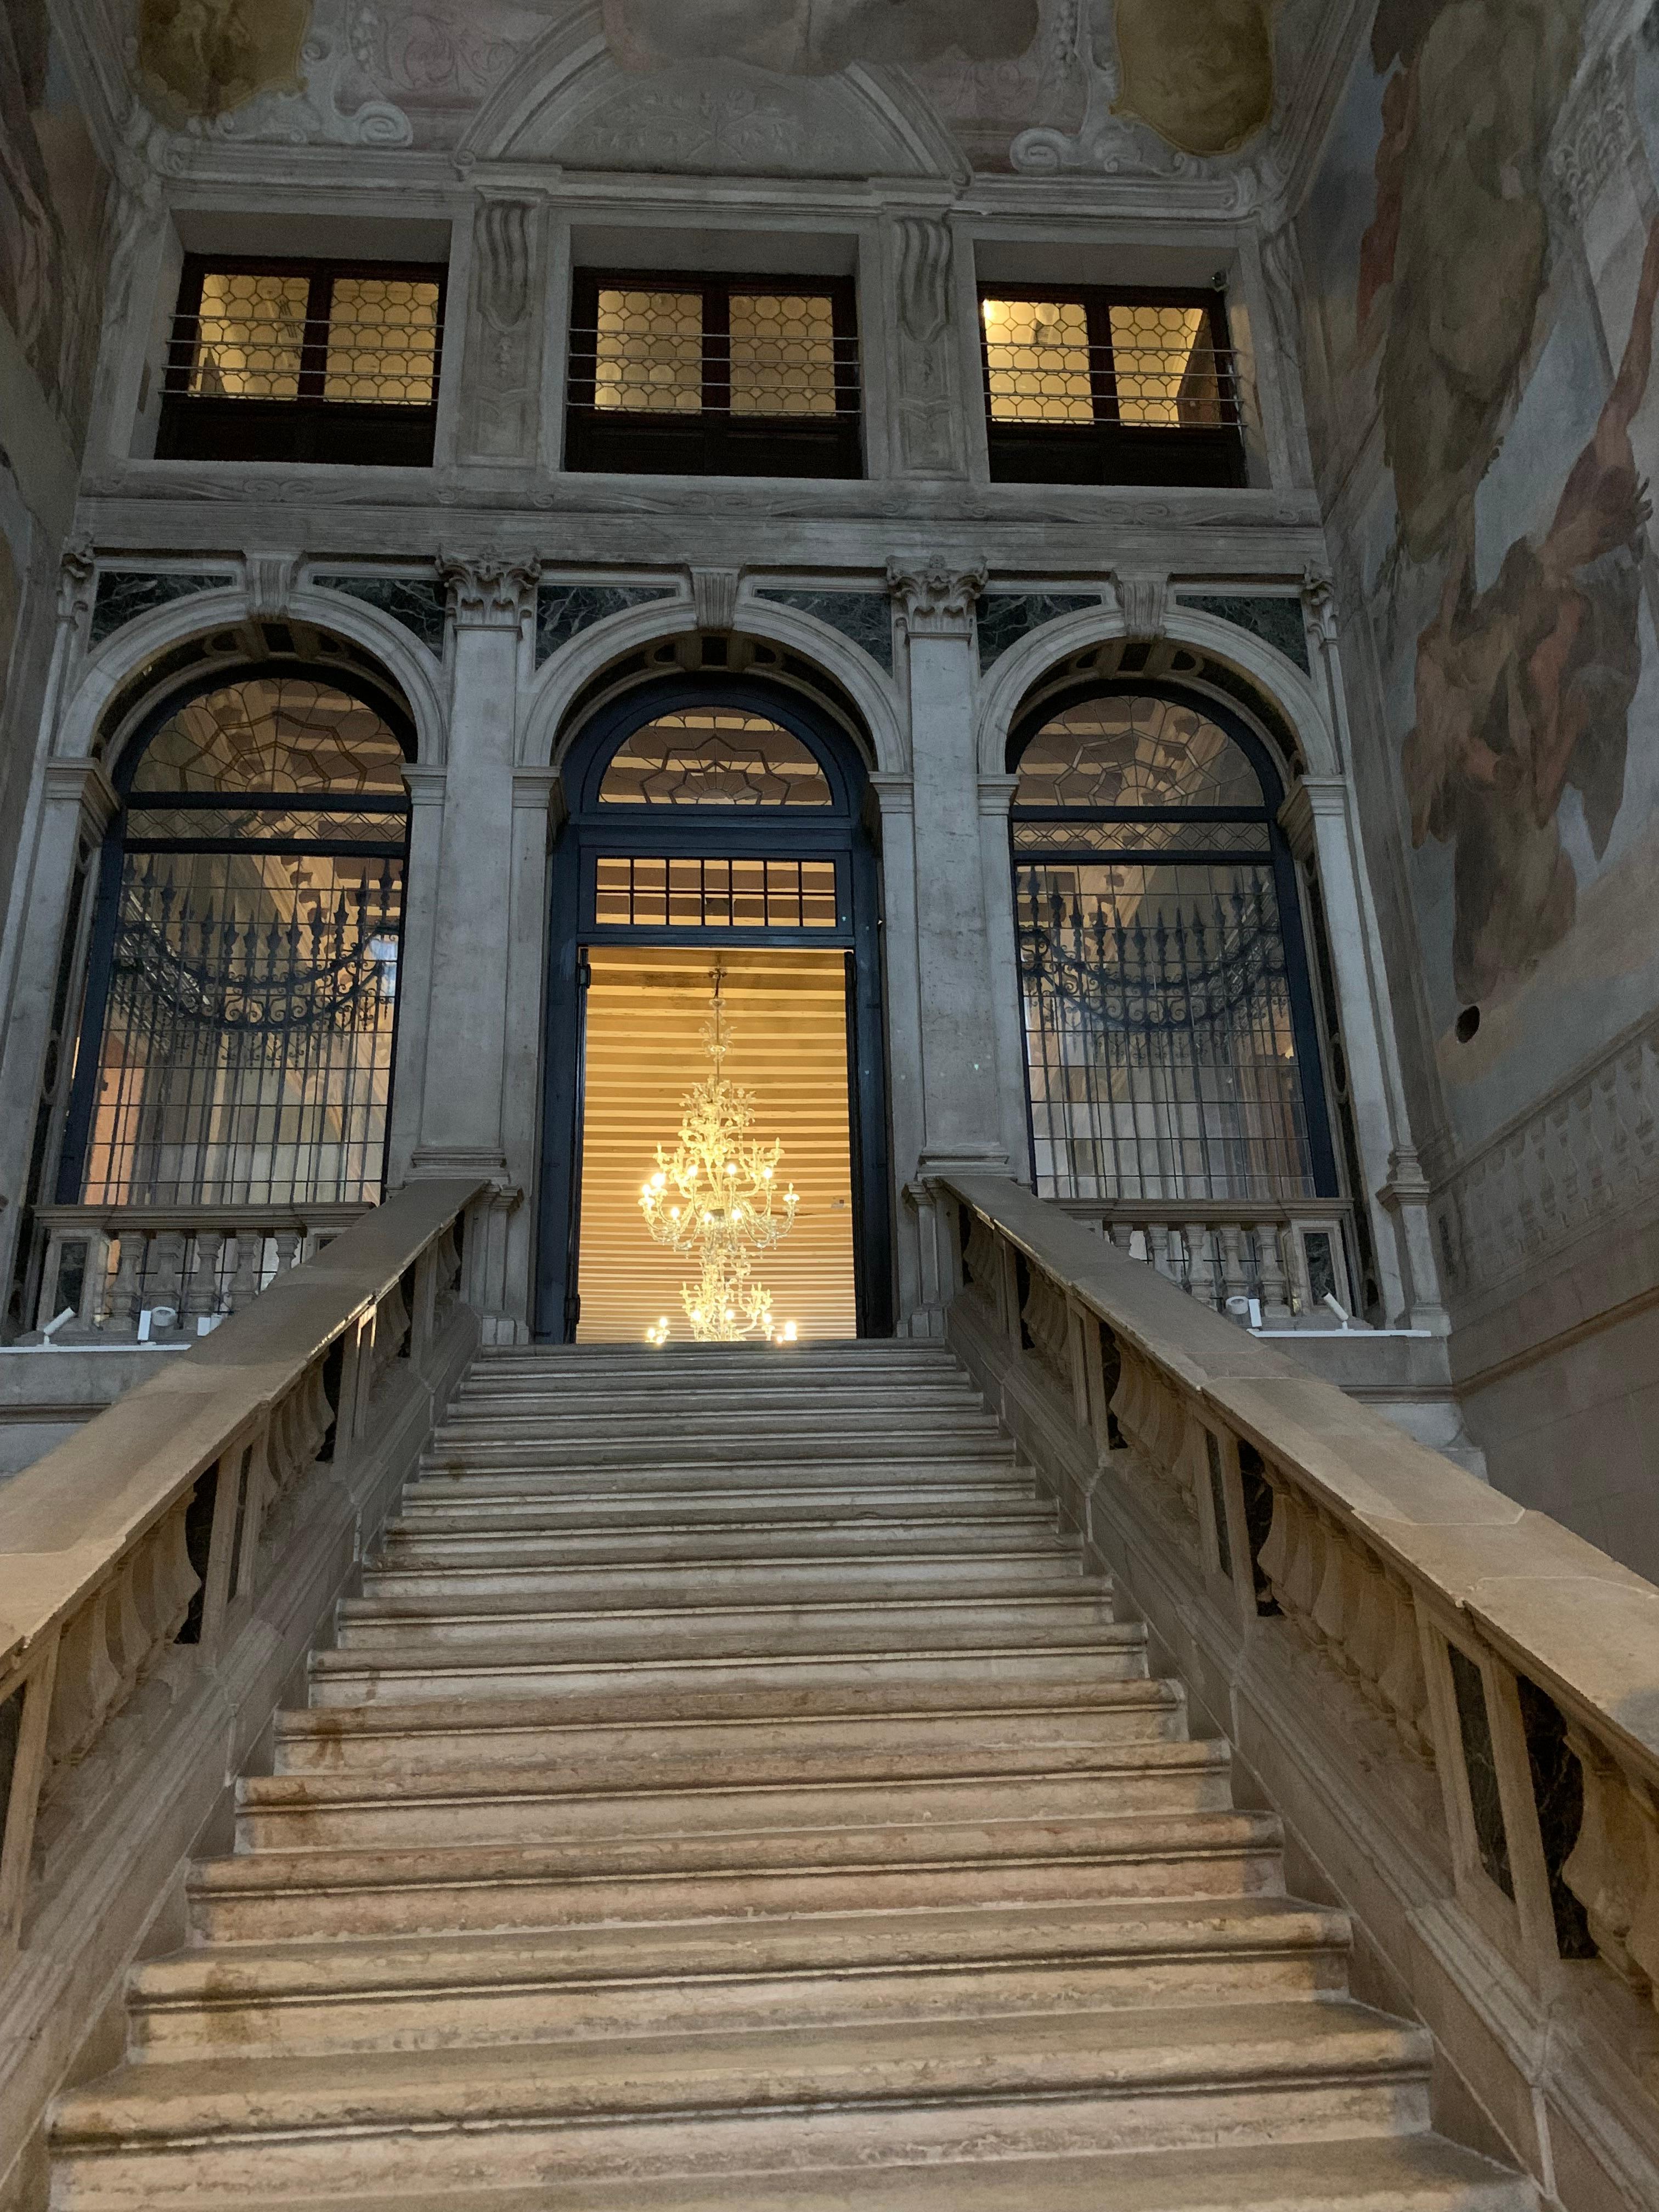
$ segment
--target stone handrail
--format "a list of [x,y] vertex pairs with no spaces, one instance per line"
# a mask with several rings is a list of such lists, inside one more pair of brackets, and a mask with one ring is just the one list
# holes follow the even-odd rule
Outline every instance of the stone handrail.
[[277,1275],[301,1264],[370,1210],[364,1201],[310,1204],[173,1206],[52,1205],[36,1209],[35,1224],[44,1239],[35,1326],[43,1331],[68,1310],[73,1316],[54,1335],[58,1343],[134,1340],[139,1332],[141,1313],[170,1313],[177,1318],[148,1332],[155,1340],[201,1335],[252,1303]]
[[[1019,1186],[997,1178],[953,1176],[938,1185],[958,1263],[948,1331],[1062,1504],[1211,1704],[1219,1726],[1273,1774],[1273,1802],[1296,1798],[1314,1857],[1354,1869],[1356,1832],[1384,1863],[1375,1915],[1382,1953],[1410,1911],[1462,1914],[1437,1961],[1463,2010],[1452,2043],[1480,2012],[1515,2069],[1517,2099],[1533,2094],[1546,2021],[1568,2014],[1583,2045],[1585,2105],[1617,2106],[1617,2084],[1634,2084],[1623,2125],[1659,2154],[1659,1589],[1561,1526],[1496,1492]],[[1508,2014],[1468,1962],[1482,1942],[1514,1978]],[[1390,1961],[1407,1990],[1425,1977],[1404,1946]],[[1551,2062],[1571,2074],[1581,2046],[1568,2039]],[[1540,2023],[1531,2045],[1513,2025],[1532,2006]]]
[[434,1407],[477,1340],[477,1322],[461,1304],[459,1229],[479,1185],[438,1181],[412,1184],[346,1230],[308,1265],[281,1273],[261,1297],[0,1490],[0,1961],[27,1931],[32,1887],[64,1832],[131,1819],[120,1793],[160,1788],[160,1773],[135,1775],[134,1747],[197,1699],[228,1696],[271,1643],[277,1612],[301,1654],[320,1620],[287,1617],[305,1575],[325,1571],[305,1547],[347,1539],[346,1561],[374,1529],[429,1430]]

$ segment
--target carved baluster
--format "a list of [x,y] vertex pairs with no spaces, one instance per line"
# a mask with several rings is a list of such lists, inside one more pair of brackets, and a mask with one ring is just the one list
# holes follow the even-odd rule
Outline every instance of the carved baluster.
[[1431,1766],[1436,1762],[1428,1712],[1428,1695],[1414,1604],[1409,1590],[1384,1571],[1391,1626],[1388,1660],[1378,1684],[1400,1741],[1411,1756]]
[[118,1237],[117,1269],[109,1293],[109,1333],[129,1335],[136,1332],[142,1260],[145,1242],[143,1231],[128,1227]]
[[263,1231],[241,1225],[235,1232],[234,1267],[229,1291],[228,1310],[233,1313],[244,1310],[258,1295],[264,1237]]
[[1265,1223],[1256,1225],[1256,1239],[1259,1271],[1262,1286],[1263,1318],[1269,1326],[1287,1322],[1291,1317],[1286,1280],[1281,1260],[1279,1227],[1275,1224]]
[[1239,1224],[1228,1223],[1222,1225],[1218,1232],[1220,1247],[1222,1279],[1221,1305],[1224,1311],[1229,1300],[1248,1297],[1248,1292]]
[[86,1754],[98,1738],[119,1693],[122,1675],[110,1651],[109,1611],[115,1592],[107,1582],[70,1618],[61,1636],[47,1743],[48,1789]]
[[289,1226],[278,1228],[275,1233],[278,1273],[289,1270],[299,1264],[303,1237],[303,1231]]
[[151,1308],[166,1307],[179,1310],[184,1294],[184,1266],[186,1240],[183,1231],[163,1230],[152,1237],[147,1260],[147,1274],[143,1303]]
[[1145,1236],[1148,1260],[1157,1271],[1169,1279],[1178,1280],[1177,1267],[1171,1248],[1170,1233],[1163,1224],[1150,1223],[1146,1226]]
[[219,1229],[201,1229],[195,1237],[193,1259],[180,1318],[210,1317],[218,1312],[220,1264],[226,1234]]
[[1206,1224],[1195,1223],[1187,1225],[1184,1231],[1188,1252],[1189,1288],[1193,1296],[1209,1306],[1217,1306],[1214,1266],[1212,1255],[1211,1231]]
[[1624,1771],[1597,1741],[1576,1727],[1569,1726],[1566,1744],[1583,1771],[1583,1810],[1578,1838],[1563,1869],[1564,1879],[1585,1910],[1591,1936],[1601,1956],[1623,1979],[1644,1995],[1651,1986],[1651,1976],[1631,1954],[1626,1940],[1636,1918],[1638,1874],[1644,1856],[1639,1819]]

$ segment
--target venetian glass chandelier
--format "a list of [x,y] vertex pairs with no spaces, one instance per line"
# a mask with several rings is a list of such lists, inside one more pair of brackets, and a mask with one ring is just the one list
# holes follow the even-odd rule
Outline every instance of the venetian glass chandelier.
[[[640,1204],[653,1239],[689,1261],[696,1273],[680,1286],[683,1304],[695,1339],[701,1341],[794,1340],[794,1324],[775,1325],[772,1291],[751,1277],[753,1261],[781,1243],[793,1224],[799,1200],[792,1185],[779,1192],[781,1141],[763,1142],[749,1135],[755,1115],[754,1093],[726,1079],[722,1066],[732,1042],[721,1001],[722,976],[715,972],[711,1013],[700,1032],[714,1072],[684,1097],[677,1150],[658,1146],[656,1170],[642,1184]],[[646,1333],[648,1342],[665,1343],[670,1328],[665,1316]]]

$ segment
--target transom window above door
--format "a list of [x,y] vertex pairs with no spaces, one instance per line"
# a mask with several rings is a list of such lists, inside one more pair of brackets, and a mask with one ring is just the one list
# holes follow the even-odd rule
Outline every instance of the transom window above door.
[[584,270],[575,279],[570,352],[567,465],[574,469],[629,472],[846,477],[862,473],[858,341],[852,284],[841,277],[739,277]]
[[1233,485],[1245,482],[1238,386],[1223,300],[1214,291],[1120,293],[1100,288],[1045,288],[1039,291],[988,286],[981,291],[981,337],[991,473],[995,481]]
[[665,713],[634,731],[614,752],[601,781],[598,799],[602,805],[787,807],[830,807],[834,800],[823,768],[802,740],[765,717],[720,707]]

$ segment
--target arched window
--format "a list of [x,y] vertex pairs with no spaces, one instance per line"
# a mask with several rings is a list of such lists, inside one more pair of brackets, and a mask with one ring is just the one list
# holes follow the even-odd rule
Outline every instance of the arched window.
[[660,714],[625,738],[605,767],[599,793],[600,805],[830,807],[834,801],[823,767],[803,741],[767,717],[731,708],[708,708]]
[[1031,1127],[1038,1191],[1054,1198],[1279,1200],[1335,1194],[1336,1186],[1291,858],[1276,820],[1279,780],[1265,748],[1241,720],[1206,702],[1124,686],[1096,688],[1027,721],[1010,750],[1018,775],[1012,828]]
[[379,1199],[390,1102],[408,818],[404,744],[386,708],[331,673],[326,680],[287,667],[246,672],[170,704],[126,754],[116,777],[125,801],[106,849],[59,1199],[118,1206],[274,1206]]

